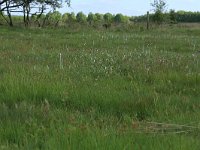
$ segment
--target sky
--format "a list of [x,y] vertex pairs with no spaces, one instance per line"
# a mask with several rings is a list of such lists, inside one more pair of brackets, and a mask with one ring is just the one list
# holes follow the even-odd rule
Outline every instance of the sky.
[[[81,11],[86,14],[90,13],[88,12],[99,13],[104,13],[102,14],[109,12],[113,14],[121,13],[125,15],[132,16],[142,15],[146,13],[147,11],[151,11],[152,9],[152,7],[150,5],[151,2],[153,2],[153,0],[71,0],[71,7],[69,8],[65,7],[61,9],[60,8],[61,13],[70,12],[74,12],[76,13]],[[183,10],[190,11],[200,11],[200,0],[166,0],[167,4],[167,9]]]

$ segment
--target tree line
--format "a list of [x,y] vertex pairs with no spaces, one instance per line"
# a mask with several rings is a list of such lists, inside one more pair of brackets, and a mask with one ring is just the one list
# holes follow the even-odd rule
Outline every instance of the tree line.
[[[140,22],[146,22],[147,18],[147,15],[144,15],[135,17],[131,17],[121,14],[116,14],[114,15],[110,13],[103,14],[97,13],[90,13],[87,15],[82,12],[80,12],[76,14],[72,12],[70,13],[66,13],[62,14],[58,11],[53,11],[46,14],[35,15],[33,14],[28,17],[28,18],[24,19],[24,16],[12,16],[12,24],[11,26],[13,26],[15,22],[20,23],[18,22],[23,22],[25,26],[31,25],[34,26],[43,27],[54,26],[52,27],[71,25],[77,24],[93,26],[102,26],[106,28],[110,28],[113,24],[128,24]],[[150,21],[155,23],[158,24],[166,23],[191,22],[200,22],[200,12],[196,12],[178,11],[170,10],[169,12],[165,12],[160,17],[159,14],[153,13],[149,15]],[[4,15],[4,17],[0,16],[0,24],[7,22],[10,25],[9,19],[9,15]]]
[[[159,24],[166,23],[196,23],[200,22],[200,12],[183,11],[182,10],[180,11],[171,10],[168,12],[163,13],[161,17],[159,17],[152,13],[149,17],[150,17],[150,20],[154,22]],[[146,22],[147,18],[147,15],[141,15],[143,16],[138,16],[134,18],[134,21],[137,22]]]
[[[0,24],[4,22],[6,22],[9,26],[13,26],[14,25],[13,20],[17,20],[15,19],[18,18],[18,20],[23,20],[24,25],[27,26],[32,25],[36,25],[40,27],[49,26],[55,26],[72,23],[70,24],[72,24],[76,22],[79,23],[84,24],[88,23],[89,25],[93,25],[99,23],[103,23],[104,27],[109,27],[111,23],[115,22],[116,23],[125,23],[129,22],[129,17],[124,15],[120,14],[113,15],[109,13],[103,14],[95,13],[97,14],[90,13],[86,16],[84,13],[80,12],[75,15],[74,13],[66,13],[62,15],[60,12],[56,11],[57,8],[60,8],[66,6],[70,6],[71,2],[70,0],[0,0]],[[13,16],[13,12],[14,14],[18,13],[18,14],[22,12],[23,16]]]
[[[148,15],[144,15],[135,17],[130,17],[119,13],[119,14],[114,15],[110,13],[103,14],[97,13],[90,13],[86,16],[82,11],[76,14],[72,12],[73,13],[68,13],[62,14],[55,9],[71,5],[71,0],[0,0],[0,24],[5,22],[11,26],[14,26],[13,19],[17,22],[22,21],[26,27],[27,26],[32,25],[40,27],[52,26],[56,27],[59,26],[72,25],[77,24],[95,26],[100,25],[106,28],[110,28],[112,24],[127,24],[141,22],[145,22],[148,20],[157,24],[169,23],[186,22],[200,22],[200,12],[175,11],[175,10],[166,11],[167,4],[165,0],[154,0],[153,3],[150,3],[153,9],[153,13]],[[22,13],[24,16],[13,16],[12,13]]]
[[[31,25],[40,27],[55,26],[53,27],[69,25],[79,24],[83,25],[96,26],[100,25],[106,28],[112,27],[110,26],[113,24],[127,24],[131,22],[131,17],[129,17],[125,15],[118,13],[120,14],[114,14],[116,15],[109,13],[104,14],[96,13],[90,13],[87,15],[82,12],[78,12],[76,15],[74,12],[61,14],[59,11],[51,11],[46,14],[40,14],[39,18],[37,15],[31,15],[28,20],[28,25]],[[23,21],[23,16],[12,16],[13,20],[18,20],[15,22]],[[8,16],[4,16],[4,18],[8,19],[9,18]],[[3,21],[3,17],[1,20],[0,18],[0,22]],[[26,22],[24,22],[25,24],[26,26]]]
[[[76,14],[72,12],[73,13],[64,13],[63,16],[60,12],[56,11],[55,12],[51,12],[47,14],[42,16],[40,22],[38,22],[38,26],[56,26],[54,27],[61,25],[72,25],[76,23],[83,25],[88,25],[93,26],[102,25],[106,28],[109,28],[113,22],[118,24],[123,23],[128,23],[129,21],[129,17],[122,14],[118,14],[114,15],[110,13],[103,14],[97,13],[90,13],[87,15],[86,15],[82,12],[80,12]],[[36,20],[37,19],[33,17],[31,22],[35,22]]]

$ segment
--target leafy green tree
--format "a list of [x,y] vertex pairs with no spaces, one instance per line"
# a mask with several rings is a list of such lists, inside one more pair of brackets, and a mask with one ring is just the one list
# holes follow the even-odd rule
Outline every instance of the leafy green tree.
[[106,23],[112,23],[113,19],[113,15],[110,13],[106,13],[106,15],[105,13],[103,17],[105,22]]
[[158,24],[162,24],[163,23],[165,19],[164,18],[164,14],[160,11],[158,9],[158,12],[157,10],[153,16],[153,21],[157,23]]
[[64,23],[68,23],[69,21],[69,19],[70,13],[64,13],[62,16],[62,22]]
[[72,14],[69,14],[69,21],[70,23],[74,23],[76,21],[76,17],[74,12],[70,13]]
[[98,22],[102,22],[103,20],[103,14],[97,13],[95,14],[96,18],[97,23]]
[[128,17],[121,14],[116,14],[116,16],[114,18],[115,23],[127,23],[129,19],[128,18]]
[[155,13],[153,17],[154,22],[158,23],[159,24],[163,23],[165,19],[165,18],[164,12],[166,8],[166,4],[165,0],[154,0],[153,4],[152,2],[151,5],[152,6]]
[[103,14],[97,13],[95,14],[96,18],[95,25],[97,26],[101,26],[102,25],[104,21]]
[[83,12],[79,12],[78,14],[77,12],[76,18],[77,22],[82,23],[86,23],[87,21],[87,17]]
[[166,8],[167,4],[166,4],[165,0],[154,0],[153,4],[152,2],[151,5],[154,9],[153,8],[154,12],[155,12],[159,10],[159,11],[164,12]]
[[58,26],[59,22],[61,21],[62,17],[61,13],[57,11],[55,11],[51,13],[50,11],[47,15],[46,15],[48,19],[48,24],[50,25],[54,25],[55,27]]
[[176,23],[177,22],[176,18],[176,14],[175,10],[171,9],[169,13],[169,18],[171,22],[172,23]]
[[87,22],[88,21],[91,26],[97,19],[96,15],[92,13],[89,13],[87,18]]

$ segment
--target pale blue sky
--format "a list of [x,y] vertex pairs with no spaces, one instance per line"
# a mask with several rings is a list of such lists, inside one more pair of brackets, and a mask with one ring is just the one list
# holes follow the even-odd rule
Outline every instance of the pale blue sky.
[[[71,4],[71,8],[62,8],[61,11],[62,13],[67,12],[74,12],[76,13],[80,11],[85,12],[83,13],[87,14],[90,12],[96,13],[96,12],[100,13],[104,13],[109,12],[113,14],[122,13],[126,15],[132,16],[139,15],[146,13],[147,11],[153,9],[150,7],[150,3],[154,0],[71,0],[72,6]],[[180,10],[195,11],[200,11],[200,0],[167,0],[167,8],[170,9]]]

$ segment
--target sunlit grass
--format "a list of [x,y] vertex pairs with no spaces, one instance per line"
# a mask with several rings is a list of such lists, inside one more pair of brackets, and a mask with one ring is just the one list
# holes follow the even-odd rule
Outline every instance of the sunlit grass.
[[[119,32],[107,31],[90,31],[84,30],[78,31],[68,31],[64,29],[30,29],[26,30],[21,28],[16,29],[4,28],[0,28],[0,130],[0,149],[121,149],[198,149],[200,105],[199,101],[200,97],[200,68],[199,64],[200,56],[198,52],[200,48],[200,41],[197,29],[161,29],[150,31]],[[163,132],[150,133],[148,129],[146,132],[141,132],[139,127],[135,126],[135,122],[142,123],[146,121],[169,123],[180,125],[188,124],[196,129],[183,130],[182,134]],[[60,68],[60,53],[62,57],[63,68]]]

